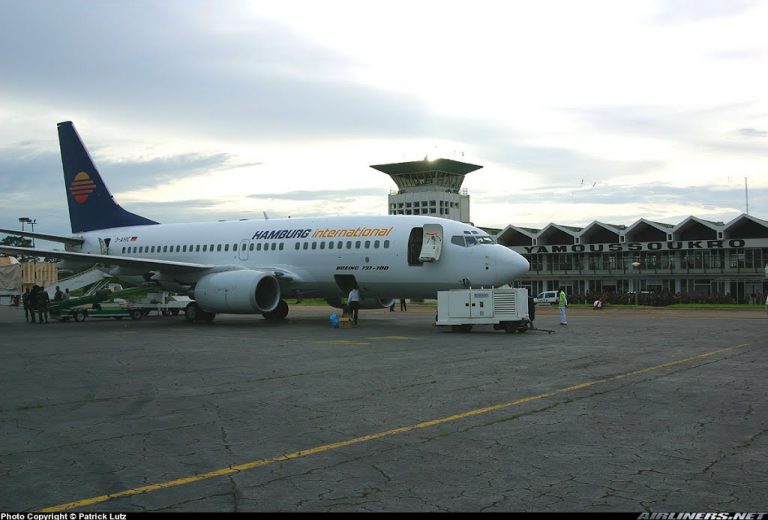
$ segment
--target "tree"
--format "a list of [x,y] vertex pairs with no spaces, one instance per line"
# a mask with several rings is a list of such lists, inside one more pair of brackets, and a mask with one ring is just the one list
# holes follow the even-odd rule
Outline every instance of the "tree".
[[[19,236],[9,235],[0,240],[0,245],[3,245],[17,247],[31,247],[31,239]],[[36,258],[32,255],[19,255],[19,261],[33,260]],[[10,256],[10,255],[0,252],[0,256]]]

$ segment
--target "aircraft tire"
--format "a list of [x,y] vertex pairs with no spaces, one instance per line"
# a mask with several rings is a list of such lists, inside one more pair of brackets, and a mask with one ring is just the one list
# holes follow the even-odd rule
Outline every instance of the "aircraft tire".
[[283,300],[281,299],[276,308],[272,311],[263,314],[264,318],[268,320],[275,321],[279,321],[284,319],[287,317],[289,310],[288,304]]
[[215,313],[208,312],[203,310],[195,303],[190,303],[185,309],[185,317],[187,321],[194,323],[209,323],[213,321],[215,317]]

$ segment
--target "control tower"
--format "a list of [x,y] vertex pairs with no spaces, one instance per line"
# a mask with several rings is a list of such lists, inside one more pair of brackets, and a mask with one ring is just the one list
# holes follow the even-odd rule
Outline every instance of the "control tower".
[[466,189],[460,190],[465,175],[482,167],[482,166],[446,159],[427,160],[375,165],[370,166],[389,175],[398,187],[397,193],[391,192],[388,198],[389,215],[427,215],[451,219],[463,222],[470,222],[470,201]]

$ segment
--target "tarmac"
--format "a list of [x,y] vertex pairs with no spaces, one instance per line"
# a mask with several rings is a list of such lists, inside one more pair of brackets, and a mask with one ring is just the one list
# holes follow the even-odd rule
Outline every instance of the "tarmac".
[[466,335],[433,325],[435,307],[410,305],[408,312],[361,311],[358,327],[338,330],[328,326],[332,308],[293,306],[286,321],[274,324],[257,316],[219,315],[211,325],[192,325],[177,317],[27,324],[20,308],[0,307],[0,511],[134,512],[180,511],[469,511],[765,511],[768,494],[768,333],[768,314],[756,311],[676,311],[664,309],[569,309],[569,326],[559,327],[557,309],[537,308],[536,327],[556,331],[509,334],[483,326]]

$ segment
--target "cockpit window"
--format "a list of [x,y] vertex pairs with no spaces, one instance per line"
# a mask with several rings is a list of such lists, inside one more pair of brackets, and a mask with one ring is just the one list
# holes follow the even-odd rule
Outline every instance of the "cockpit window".
[[491,237],[486,235],[484,236],[466,236],[456,235],[451,237],[451,243],[463,247],[470,247],[475,246],[479,244],[493,244],[495,243]]

